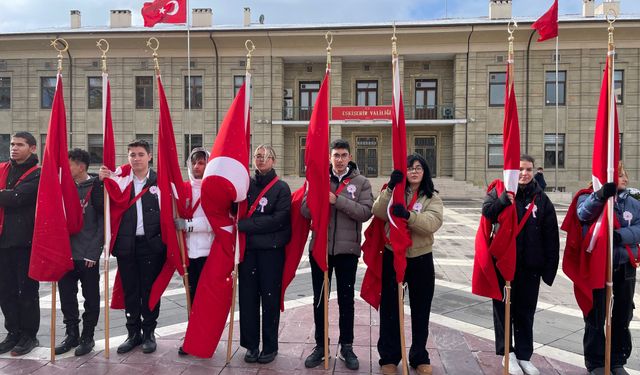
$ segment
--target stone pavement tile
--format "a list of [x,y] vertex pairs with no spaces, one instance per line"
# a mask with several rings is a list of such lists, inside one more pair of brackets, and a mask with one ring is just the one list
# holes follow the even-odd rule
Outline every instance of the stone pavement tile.
[[[378,330],[378,327],[372,327],[368,325],[359,325],[357,323],[354,327],[354,339],[353,346],[369,346],[371,343],[371,334],[373,330]],[[355,321],[358,322],[358,320]]]
[[313,321],[289,321],[291,320],[283,321],[281,319],[281,327],[278,338],[280,343],[303,343],[314,342],[314,328]]
[[556,370],[558,374],[565,375],[586,375],[587,373],[586,368],[579,368],[575,366],[562,362],[547,358],[546,361]]
[[433,335],[436,344],[436,348],[442,352],[443,351],[451,350],[452,351],[469,351],[469,350],[463,335],[461,332],[446,328],[438,325],[432,324],[430,328],[430,336]]
[[7,361],[7,364],[1,368],[0,372],[3,374],[10,374],[14,375],[25,374],[30,374],[42,367],[46,365],[49,361],[35,360],[27,360],[3,359],[2,362]]
[[495,346],[493,341],[473,335],[465,333],[463,333],[464,339],[469,349],[473,352],[478,352],[482,351],[491,353],[495,350]]
[[502,359],[503,357],[496,355],[494,351],[480,351],[475,353],[476,359],[484,374],[494,374],[498,375],[503,373]]
[[204,366],[200,364],[193,364],[189,366],[188,366],[183,373],[183,374],[194,375],[209,375],[216,374],[220,373],[223,369],[223,367],[214,367]]
[[442,350],[439,351],[443,366],[447,374],[457,375],[458,374],[481,374],[482,371],[474,354],[467,349],[452,349]]

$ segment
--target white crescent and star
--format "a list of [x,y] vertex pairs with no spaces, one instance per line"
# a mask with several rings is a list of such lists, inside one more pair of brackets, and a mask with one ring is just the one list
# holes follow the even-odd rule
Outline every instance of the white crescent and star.
[[172,11],[166,13],[166,15],[171,16],[177,14],[177,13],[179,10],[179,5],[177,1],[176,0],[172,0],[166,3],[167,4],[173,4],[173,8]]

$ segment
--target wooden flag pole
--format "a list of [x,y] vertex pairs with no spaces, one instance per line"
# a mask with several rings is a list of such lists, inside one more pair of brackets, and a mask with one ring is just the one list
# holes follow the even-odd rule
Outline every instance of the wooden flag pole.
[[[190,289],[189,276],[188,269],[186,263],[186,259],[187,255],[185,251],[184,235],[182,230],[176,229],[176,233],[178,241],[178,245],[180,253],[183,271],[182,277],[186,295],[187,319],[188,320],[190,316],[191,308],[191,302]],[[177,203],[175,197],[172,197],[173,210],[174,214],[174,218],[179,218],[177,207]]]
[[[328,329],[329,325],[328,320],[328,311],[329,289],[328,266],[328,258],[329,246],[327,241],[326,264],[327,269],[324,273],[323,289],[324,329],[324,369],[328,371],[329,365],[329,334]],[[325,34],[325,38],[327,42],[327,58],[326,67],[328,71],[331,66],[331,45],[333,41],[333,36],[331,31],[327,31]],[[329,102],[329,119],[331,115],[331,110],[330,99]],[[329,85],[329,98],[330,96],[330,83]]]
[[[606,310],[605,327],[605,356],[604,373],[609,375],[611,366],[611,326],[613,302],[612,294],[613,282],[612,278],[613,276],[613,215],[614,197],[610,197],[607,204],[608,226],[608,239],[606,269],[606,297],[605,306]],[[613,24],[617,16],[613,10],[609,10],[611,11],[606,15],[606,19],[609,24],[608,31],[608,52],[607,56],[608,62],[608,151],[607,182],[614,182],[617,177],[613,175],[615,166],[612,164],[616,161],[611,160],[614,154],[612,149],[613,130],[615,126],[615,103],[614,98],[613,83],[615,67],[615,47],[613,33],[614,29]]]
[[233,288],[232,301],[229,316],[228,341],[227,345],[227,349],[226,364],[230,363],[231,359],[232,351],[232,343],[234,327],[234,319],[236,299],[237,287],[238,264],[236,263],[234,266],[234,270],[232,275],[233,281]]
[[52,291],[51,310],[50,333],[50,344],[51,348],[50,355],[50,361],[55,363],[55,346],[56,324],[56,299],[57,287],[56,289],[57,283],[52,281],[51,286]]
[[399,315],[400,337],[401,350],[402,366],[402,371],[403,375],[408,375],[408,365],[406,349],[406,342],[404,328],[404,292],[403,288],[402,283],[398,283],[398,303]]

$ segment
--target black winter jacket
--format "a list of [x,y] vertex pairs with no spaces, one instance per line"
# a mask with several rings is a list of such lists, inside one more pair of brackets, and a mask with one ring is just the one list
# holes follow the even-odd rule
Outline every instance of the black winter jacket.
[[[556,275],[559,262],[559,235],[557,219],[554,206],[535,180],[524,186],[519,185],[515,200],[519,222],[523,217],[535,195],[535,207],[522,230],[516,238],[517,248],[516,273],[525,270],[534,274],[540,275],[545,283],[551,286]],[[505,207],[511,204],[508,200],[497,196],[494,188],[486,197],[483,205],[482,214],[496,224],[499,215]]]
[[[256,250],[282,248],[290,241],[291,235],[290,210],[291,210],[291,192],[287,183],[279,179],[265,194],[266,204],[263,208],[259,204],[251,217],[243,219],[238,222],[238,230],[246,233],[246,250]],[[256,170],[254,178],[252,176],[248,194],[248,207],[251,207],[262,190],[267,185],[276,177],[276,171],[273,169],[265,175],[260,175]]]
[[100,180],[96,176],[92,176],[87,180],[76,184],[83,209],[83,226],[80,232],[71,236],[72,258],[75,260],[90,260],[95,261],[99,260],[103,248],[104,238],[103,207],[104,201],[99,202],[92,198],[96,194],[96,190],[100,188],[100,184],[95,182]]
[[0,190],[0,204],[4,209],[4,228],[0,238],[0,248],[6,248],[19,247],[30,248],[32,243],[38,187],[40,176],[40,169],[35,170],[26,177],[15,187],[17,180],[29,169],[38,164],[38,158],[36,154],[32,154],[24,163],[18,164],[11,160],[11,166],[8,173],[5,190]]

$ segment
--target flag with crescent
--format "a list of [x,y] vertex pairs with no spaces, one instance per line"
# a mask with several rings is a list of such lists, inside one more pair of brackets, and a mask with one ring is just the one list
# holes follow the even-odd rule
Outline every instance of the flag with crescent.
[[158,23],[162,23],[185,24],[187,21],[187,9],[186,0],[156,0],[152,2],[145,2],[141,11],[145,27],[153,27]]

